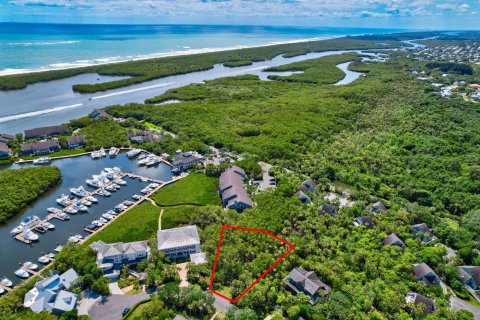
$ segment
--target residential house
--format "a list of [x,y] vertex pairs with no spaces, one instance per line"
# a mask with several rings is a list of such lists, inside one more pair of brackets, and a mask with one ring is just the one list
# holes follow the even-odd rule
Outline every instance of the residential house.
[[157,235],[157,249],[164,252],[168,256],[172,259],[183,258],[195,253],[200,253],[200,241],[196,225],[192,226],[188,226],[162,230],[158,230]]
[[424,281],[426,284],[431,285],[440,285],[441,281],[437,274],[425,263],[421,263],[419,264],[414,264],[414,274],[418,281]]
[[336,207],[330,204],[323,204],[318,211],[319,214],[323,214],[326,213],[331,215],[335,217],[338,215],[339,211]]
[[96,264],[99,268],[103,269],[104,273],[110,277],[118,275],[118,270],[120,270],[123,265],[127,265],[136,264],[148,257],[150,249],[147,241],[141,241],[126,243],[116,243],[108,244],[100,240],[92,243],[90,246],[97,254]]
[[375,225],[371,217],[367,216],[364,216],[360,217],[356,217],[353,222],[354,225],[358,227],[360,226],[364,226],[369,229],[373,228]]
[[408,292],[406,296],[405,300],[408,305],[412,305],[416,307],[422,306],[424,308],[423,315],[425,316],[437,310],[434,300],[426,297],[414,292]]
[[196,253],[190,254],[190,262],[196,264],[201,264],[206,263],[206,254],[201,252],[200,253]]
[[314,304],[319,298],[323,297],[328,294],[331,290],[331,288],[319,279],[315,272],[311,271],[307,271],[300,267],[301,268],[296,268],[291,271],[288,276],[283,279],[285,286],[294,293],[297,294],[301,292],[310,297],[310,303]]
[[406,246],[404,242],[393,233],[384,238],[383,243],[384,246],[397,246],[402,248],[402,249],[406,248]]
[[48,154],[62,150],[61,149],[61,148],[58,141],[56,140],[45,140],[47,141],[34,142],[26,143],[21,146],[21,150],[23,155],[28,156],[35,156]]
[[78,135],[76,136],[75,136],[67,138],[67,144],[69,149],[73,149],[85,147],[86,135]]
[[31,309],[34,313],[39,313],[44,311],[58,314],[75,309],[77,302],[77,295],[67,290],[71,288],[78,278],[78,274],[73,269],[69,269],[64,273],[60,275],[56,274],[42,280],[36,283],[33,289],[27,292],[24,297],[24,306]]
[[161,140],[161,136],[150,131],[138,130],[128,130],[126,134],[130,141],[136,143],[143,143],[157,141]]
[[415,239],[418,239],[423,242],[428,243],[429,243],[435,240],[436,238],[432,233],[432,231],[428,226],[426,223],[419,223],[421,224],[416,224],[411,226],[412,233]]
[[375,214],[379,214],[387,211],[387,209],[385,205],[382,202],[378,201],[373,204],[370,211]]
[[474,290],[480,290],[480,266],[458,266],[457,268],[459,272],[459,277],[463,284],[467,285],[468,286]]
[[312,202],[312,200],[301,190],[300,190],[294,195],[299,198],[302,203],[307,204],[311,204]]
[[254,204],[249,195],[244,185],[244,179],[248,178],[246,174],[244,169],[234,165],[225,171],[220,175],[219,184],[219,191],[224,207],[230,209],[234,209],[240,212],[247,208],[251,208]]
[[25,139],[42,139],[46,138],[50,136],[57,136],[61,135],[68,134],[69,131],[67,127],[63,125],[58,125],[56,126],[52,126],[35,128],[33,129],[25,130]]
[[316,185],[313,179],[309,178],[303,182],[302,185],[301,190],[304,192],[310,192],[314,193],[316,192],[315,187]]
[[0,142],[8,143],[9,142],[15,140],[15,137],[13,135],[5,134],[0,134]]
[[2,142],[0,142],[0,158],[9,157],[11,154],[11,150],[6,143]]
[[89,117],[96,120],[101,119],[109,119],[111,116],[103,109],[94,109],[89,115]]
[[178,150],[176,155],[173,157],[172,162],[173,170],[178,172],[186,170],[193,166],[193,165],[201,163],[203,158],[198,152],[191,151],[183,153],[181,150]]

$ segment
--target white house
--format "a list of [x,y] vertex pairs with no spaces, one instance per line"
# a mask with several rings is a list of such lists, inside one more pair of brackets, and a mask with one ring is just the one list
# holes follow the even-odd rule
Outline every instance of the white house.
[[157,249],[164,252],[168,256],[172,259],[183,258],[188,256],[191,254],[200,253],[200,241],[198,233],[196,226],[184,226],[186,227],[172,228],[174,229],[159,230],[157,233]]

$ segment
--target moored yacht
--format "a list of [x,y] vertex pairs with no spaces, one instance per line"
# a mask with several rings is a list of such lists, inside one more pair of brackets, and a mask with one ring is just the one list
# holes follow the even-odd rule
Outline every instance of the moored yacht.
[[115,147],[111,147],[109,151],[109,156],[112,158],[116,156],[118,154],[119,150],[119,149]]
[[92,203],[98,203],[98,199],[92,196],[89,196],[84,199]]
[[55,228],[54,224],[53,224],[49,222],[45,222],[43,223],[44,227],[45,227],[49,230],[54,230]]
[[33,161],[33,164],[36,165],[49,164],[51,162],[51,158],[47,157],[41,157],[43,158],[39,158]]
[[117,179],[116,181],[115,179],[115,184],[122,186],[128,185],[127,184],[127,182],[125,180],[121,179]]
[[100,156],[102,157],[106,157],[106,153],[103,147],[101,147],[99,151]]
[[26,229],[23,235],[24,239],[31,241],[37,241],[39,238],[40,237],[29,229]]
[[128,158],[133,158],[140,154],[142,150],[140,149],[135,149],[128,151],[126,154]]
[[58,217],[61,219],[68,220],[71,218],[65,213],[61,213],[61,215],[60,213]]
[[12,281],[5,277],[0,281],[0,282],[3,286],[10,287],[13,285]]
[[104,187],[103,186],[103,182],[99,180],[95,179],[87,179],[86,182],[89,186],[96,188]]
[[56,199],[56,203],[64,207],[65,207],[71,204],[74,199],[75,198],[68,197],[67,195],[63,194]]
[[114,218],[114,216],[107,213],[103,213],[105,214],[102,214],[102,217],[108,220],[113,220]]
[[18,234],[27,229],[32,227],[40,221],[40,218],[37,216],[26,216],[28,217],[24,218],[20,225],[11,230],[11,234],[14,235]]
[[91,158],[95,160],[96,159],[100,159],[101,155],[99,151],[93,151],[91,154]]
[[50,213],[57,213],[61,211],[60,209],[54,207],[51,207],[47,208],[47,211]]
[[105,188],[107,191],[114,192],[116,191],[116,187],[114,185],[110,185]]
[[22,268],[19,269],[14,272],[17,277],[22,278],[28,278],[30,276],[29,273]]
[[75,204],[74,202],[73,208],[81,212],[88,212],[88,208],[85,205],[80,202],[76,202]]
[[71,214],[77,214],[78,212],[78,210],[72,206],[68,208],[65,211],[66,213]]
[[133,195],[132,196],[133,199],[138,201],[139,200],[143,197],[137,194],[135,194]]
[[146,166],[149,167],[157,165],[162,161],[156,157],[152,157],[150,161],[146,163]]
[[75,195],[79,197],[85,197],[87,195],[87,191],[82,187],[84,186],[80,186],[77,188],[70,188],[70,192]]
[[102,189],[97,193],[102,196],[107,197],[111,196],[111,193],[105,190],[106,189]]
[[23,263],[23,267],[31,270],[35,270],[38,269],[38,265],[33,263],[29,261],[26,261],[28,262]]
[[48,264],[50,261],[50,257],[49,259],[48,255],[42,255],[42,256],[38,258],[38,262],[42,263],[43,264]]

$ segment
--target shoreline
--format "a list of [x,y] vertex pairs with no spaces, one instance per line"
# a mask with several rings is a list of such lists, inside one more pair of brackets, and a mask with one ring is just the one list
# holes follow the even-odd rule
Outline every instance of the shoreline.
[[[176,56],[194,55],[199,54],[220,52],[234,50],[256,48],[287,44],[311,42],[312,41],[321,41],[342,38],[348,35],[341,35],[339,36],[329,36],[309,38],[285,41],[277,41],[266,44],[254,45],[240,45],[232,47],[216,48],[209,48],[193,49],[155,53],[133,56],[99,58],[81,61],[51,64],[50,67],[40,67],[37,69],[8,68],[0,70],[0,77],[25,74],[74,69],[87,67],[107,65],[132,61],[138,61],[161,58]],[[120,58],[117,60],[113,60],[116,58]],[[98,60],[98,63],[93,62]]]

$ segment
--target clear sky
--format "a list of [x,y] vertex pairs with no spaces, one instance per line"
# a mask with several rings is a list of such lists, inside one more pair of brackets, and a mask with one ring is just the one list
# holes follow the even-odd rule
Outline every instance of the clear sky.
[[0,21],[5,22],[99,23],[192,24],[234,24],[275,25],[354,27],[400,28],[409,29],[480,29],[480,0],[305,0],[0,0]]

